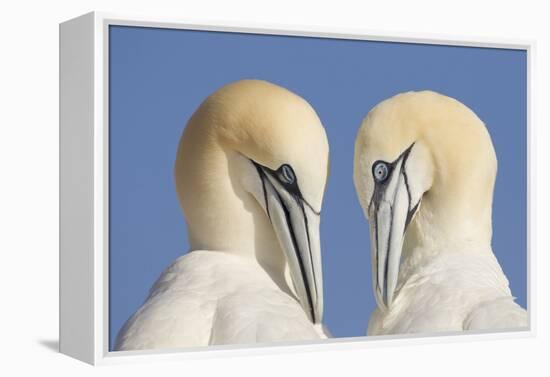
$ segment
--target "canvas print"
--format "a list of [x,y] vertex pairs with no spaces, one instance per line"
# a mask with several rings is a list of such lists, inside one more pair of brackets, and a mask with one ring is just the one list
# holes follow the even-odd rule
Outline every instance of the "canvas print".
[[375,337],[382,335],[435,335],[524,329],[529,326],[527,300],[527,58],[525,50],[453,46],[110,25],[108,62],[109,86],[109,351],[180,349],[224,345],[291,344],[297,342],[321,342],[336,338]]

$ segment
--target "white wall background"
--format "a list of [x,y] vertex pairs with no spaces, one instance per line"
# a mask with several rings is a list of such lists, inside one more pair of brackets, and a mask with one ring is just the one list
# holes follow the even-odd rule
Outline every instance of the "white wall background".
[[[434,0],[357,2],[338,0],[323,5],[320,1],[272,0],[268,2],[239,0],[226,1],[196,0],[127,0],[37,1],[19,0],[0,4],[0,254],[0,376],[54,374],[75,376],[104,375],[108,376],[213,375],[309,376],[398,374],[459,376],[470,375],[543,375],[550,371],[547,358],[550,347],[548,256],[548,199],[544,194],[550,190],[547,165],[550,119],[549,75],[550,59],[550,29],[547,10],[543,1],[479,1],[466,0],[446,2]],[[257,356],[124,366],[93,368],[52,351],[57,345],[58,315],[58,23],[91,10],[100,10],[136,14],[178,17],[200,21],[222,20],[261,23],[355,28],[378,32],[411,32],[443,37],[451,36],[537,39],[533,124],[536,132],[535,149],[537,163],[534,204],[536,223],[533,241],[536,253],[536,311],[538,336],[530,339],[405,346],[346,351],[324,351],[286,355]]]

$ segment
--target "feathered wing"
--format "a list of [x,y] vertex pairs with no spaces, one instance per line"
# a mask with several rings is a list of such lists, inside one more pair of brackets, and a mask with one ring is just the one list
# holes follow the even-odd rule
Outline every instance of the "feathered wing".
[[195,251],[179,259],[163,273],[151,290],[149,297],[139,310],[128,320],[117,337],[115,350],[128,350],[191,347],[221,344],[249,344],[267,342],[317,339],[321,338],[296,299],[288,294],[280,290],[264,271],[243,258],[219,252]]
[[[137,350],[199,346],[208,345],[208,339],[210,332],[210,325],[215,309],[215,298],[201,293],[207,289],[211,273],[203,266],[194,262],[197,258],[190,254],[180,258],[164,271],[151,289],[148,297],[139,310],[130,317],[118,334],[114,350]],[[203,275],[202,280],[195,277]]]
[[429,263],[411,268],[403,267],[402,287],[390,311],[375,310],[372,314],[368,326],[368,335],[447,332],[451,331],[503,329],[523,328],[528,326],[527,312],[516,303],[510,291],[508,281],[491,249],[470,251],[465,247],[459,252],[442,253],[429,259]]
[[302,308],[295,299],[280,291],[257,289],[251,291],[228,296],[219,301],[212,327],[212,333],[208,344],[248,344],[283,341],[292,341],[314,339],[320,338]]
[[477,306],[466,318],[463,326],[465,330],[509,329],[527,328],[529,324],[527,311],[514,302],[513,297],[502,297],[490,301],[484,302]]

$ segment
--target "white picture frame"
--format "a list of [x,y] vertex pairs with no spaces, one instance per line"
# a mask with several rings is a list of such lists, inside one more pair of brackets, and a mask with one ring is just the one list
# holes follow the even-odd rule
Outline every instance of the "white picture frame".
[[[532,210],[532,183],[533,135],[531,122],[532,58],[535,45],[532,41],[502,41],[401,34],[369,33],[359,30],[333,30],[304,27],[295,28],[270,25],[243,25],[232,23],[202,24],[165,18],[133,16],[94,12],[60,23],[60,352],[91,364],[106,364],[152,360],[214,357],[249,354],[281,353],[327,349],[343,349],[430,342],[446,342],[525,337],[535,336],[535,303],[533,299],[534,265],[535,253],[531,242],[534,216]],[[108,220],[108,164],[109,158],[108,141],[108,31],[110,25],[120,25],[294,36],[308,36],[344,39],[517,49],[527,51],[528,73],[527,137],[528,141],[528,189],[527,212],[528,230],[527,261],[528,271],[527,298],[530,320],[530,328],[518,331],[439,334],[435,336],[397,336],[345,338],[336,338],[323,341],[286,345],[266,345],[250,347],[232,346],[218,346],[182,350],[109,352],[108,345]]]

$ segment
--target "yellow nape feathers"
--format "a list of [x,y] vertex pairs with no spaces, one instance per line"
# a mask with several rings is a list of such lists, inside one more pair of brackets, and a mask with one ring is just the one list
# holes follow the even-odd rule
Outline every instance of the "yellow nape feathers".
[[442,222],[441,226],[457,226],[453,219],[460,218],[470,218],[472,223],[459,225],[471,228],[463,231],[479,231],[491,237],[491,213],[493,190],[496,176],[497,164],[496,156],[489,133],[483,123],[472,110],[453,98],[431,91],[402,93],[383,101],[373,108],[363,121],[356,140],[354,180],[364,209],[372,192],[374,184],[370,168],[375,160],[393,161],[414,142],[416,153],[423,153],[424,166],[418,170],[418,174],[430,174],[431,183],[422,201],[421,211]]

